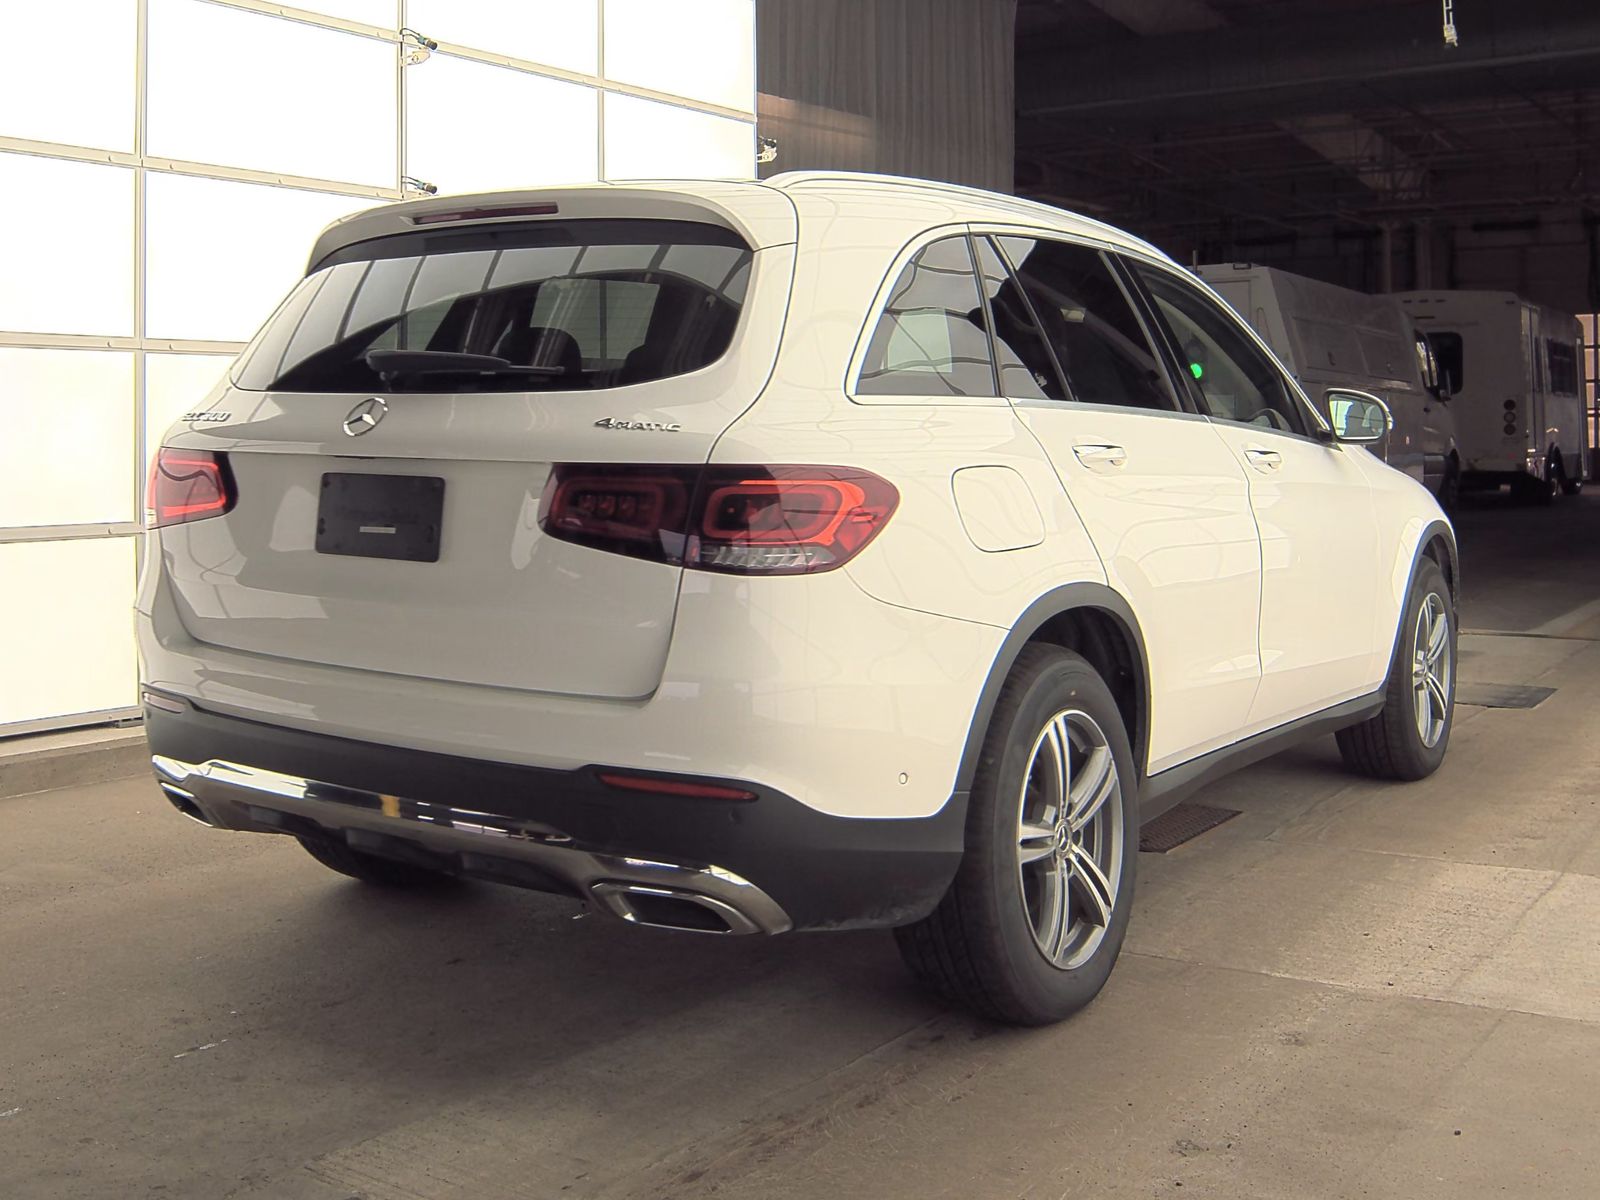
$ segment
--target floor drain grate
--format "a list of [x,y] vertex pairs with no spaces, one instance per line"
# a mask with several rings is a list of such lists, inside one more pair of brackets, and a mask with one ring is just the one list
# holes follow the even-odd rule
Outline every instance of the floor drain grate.
[[1488,683],[1458,684],[1455,698],[1457,703],[1476,706],[1515,709],[1532,709],[1554,693],[1556,689],[1547,687]]
[[1238,811],[1191,803],[1180,803],[1166,813],[1145,824],[1140,831],[1139,850],[1145,852],[1165,853],[1238,815]]

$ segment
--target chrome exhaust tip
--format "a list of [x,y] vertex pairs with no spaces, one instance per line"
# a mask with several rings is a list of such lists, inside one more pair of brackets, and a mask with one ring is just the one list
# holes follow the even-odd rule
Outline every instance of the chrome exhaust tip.
[[692,891],[619,882],[602,882],[591,885],[590,893],[607,912],[631,923],[686,932],[744,935],[761,933],[762,929],[755,921],[727,902]]
[[166,797],[181,814],[208,828],[215,828],[214,823],[208,819],[198,805],[193,794],[163,779],[159,784]]

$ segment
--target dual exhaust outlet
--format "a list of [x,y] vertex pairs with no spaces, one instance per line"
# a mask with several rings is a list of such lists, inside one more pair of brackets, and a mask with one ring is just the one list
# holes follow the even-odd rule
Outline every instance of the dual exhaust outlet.
[[763,932],[758,926],[734,906],[716,898],[686,890],[610,881],[591,884],[590,893],[599,905],[614,915],[630,923],[682,931],[728,934],[753,934]]
[[[631,924],[688,932],[741,935],[781,932],[789,927],[788,919],[769,897],[743,879],[719,868],[700,869],[638,859],[592,854],[551,843],[512,842],[496,836],[496,847],[503,855],[534,860],[597,909]],[[264,822],[268,814],[232,813],[233,796],[226,798],[220,819],[212,819],[187,784],[198,783],[201,791],[215,782],[204,768],[167,761],[157,763],[157,781],[168,801],[184,816],[210,828],[240,828],[287,833],[284,825]],[[273,810],[320,806],[326,802],[312,801],[303,785],[298,796],[284,796],[284,789],[275,789]],[[245,786],[238,776],[252,774],[249,768],[232,767],[230,783],[236,792],[255,792],[254,801],[266,788]],[[440,823],[455,836],[487,829],[482,823]],[[318,821],[333,836],[341,836],[339,825]],[[615,878],[616,874],[650,875],[650,880]],[[479,847],[476,853],[453,857],[478,858],[483,852]],[[330,814],[305,812],[312,820]],[[429,846],[431,850],[449,852],[445,846]],[[707,890],[684,884],[703,884]],[[208,804],[219,798],[208,794]],[[426,835],[414,840],[427,843]]]

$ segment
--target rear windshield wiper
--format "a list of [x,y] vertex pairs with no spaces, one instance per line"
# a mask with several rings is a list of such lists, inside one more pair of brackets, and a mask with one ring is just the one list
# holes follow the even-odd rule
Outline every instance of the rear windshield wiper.
[[365,363],[386,382],[400,377],[438,374],[496,376],[530,376],[549,378],[565,376],[566,368],[512,364],[509,360],[495,356],[446,351],[381,349],[367,351],[363,356]]

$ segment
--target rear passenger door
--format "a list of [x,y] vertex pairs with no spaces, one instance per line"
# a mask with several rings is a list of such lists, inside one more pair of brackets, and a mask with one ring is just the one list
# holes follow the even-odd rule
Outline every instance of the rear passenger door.
[[1270,728],[1374,690],[1385,672],[1393,631],[1377,629],[1379,591],[1393,582],[1379,578],[1379,540],[1370,485],[1352,450],[1316,437],[1313,419],[1277,362],[1250,337],[1235,315],[1178,271],[1136,260],[1130,267],[1141,282],[1180,368],[1179,375],[1249,479],[1251,507],[1260,531],[1262,554],[1260,652],[1263,677],[1248,722],[1256,729]]
[[1248,717],[1259,678],[1257,647],[1260,551],[1244,470],[1206,421],[1174,391],[1151,337],[1108,257],[1094,246],[1031,236],[976,237],[979,267],[1003,391],[1043,447],[1099,552],[1111,586],[1129,602],[1140,624],[1148,654],[1152,697],[1148,767],[1152,774],[1237,739]]

